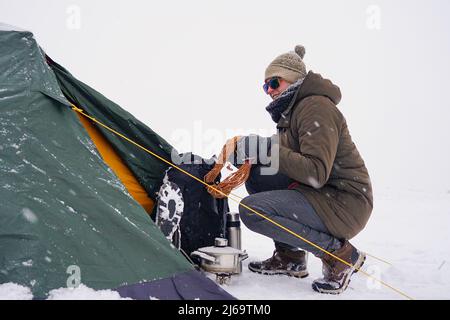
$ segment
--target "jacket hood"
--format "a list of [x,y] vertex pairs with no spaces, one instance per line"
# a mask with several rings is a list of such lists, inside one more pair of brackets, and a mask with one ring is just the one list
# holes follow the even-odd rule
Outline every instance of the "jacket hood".
[[320,74],[309,71],[303,83],[300,87],[296,98],[296,102],[300,101],[305,98],[311,96],[324,96],[329,98],[336,105],[341,101],[342,95],[341,96],[340,88],[327,79],[324,79]]

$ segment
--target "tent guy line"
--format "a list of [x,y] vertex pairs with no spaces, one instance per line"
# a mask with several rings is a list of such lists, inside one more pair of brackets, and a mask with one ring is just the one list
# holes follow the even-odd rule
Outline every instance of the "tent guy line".
[[[308,240],[289,229],[267,217],[263,214],[246,205],[241,203],[242,198],[232,193],[228,195],[208,184],[197,177],[180,168],[174,164],[139,144],[122,134],[104,124],[93,117],[87,114],[80,108],[71,103],[72,110],[93,121],[104,128],[127,141],[171,166],[182,172],[211,189],[234,201],[239,205],[247,209],[283,230],[307,243],[344,264],[350,267],[390,289],[410,300],[414,300],[415,299],[400,290],[358,268],[344,260],[336,256],[312,242]],[[377,258],[377,260],[384,261],[378,258]]]

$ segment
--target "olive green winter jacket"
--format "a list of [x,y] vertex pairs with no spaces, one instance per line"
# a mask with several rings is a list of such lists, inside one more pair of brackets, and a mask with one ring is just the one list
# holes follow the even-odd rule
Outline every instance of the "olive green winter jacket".
[[303,193],[313,206],[317,213],[334,236],[344,239],[350,239],[360,232],[365,226],[371,214],[373,206],[372,188],[369,175],[364,162],[351,138],[345,118],[336,106],[341,100],[340,89],[330,81],[313,72],[309,72],[304,81],[294,96],[277,125],[280,141],[279,171],[297,181],[293,188]]

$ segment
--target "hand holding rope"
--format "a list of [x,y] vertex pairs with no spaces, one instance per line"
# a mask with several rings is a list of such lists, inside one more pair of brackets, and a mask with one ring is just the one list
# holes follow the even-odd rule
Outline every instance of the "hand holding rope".
[[[218,184],[214,184],[213,188],[207,186],[207,190],[214,198],[225,198],[230,194],[232,190],[236,189],[247,181],[250,174],[251,166],[250,160],[246,159],[237,171],[233,173]],[[204,181],[210,185],[213,184],[216,178],[220,173],[222,169],[225,165],[230,156],[234,155],[235,151],[237,147],[237,143],[241,136],[235,136],[227,141],[223,147],[219,156],[217,162],[211,171],[204,177]],[[227,168],[231,170],[229,166]]]

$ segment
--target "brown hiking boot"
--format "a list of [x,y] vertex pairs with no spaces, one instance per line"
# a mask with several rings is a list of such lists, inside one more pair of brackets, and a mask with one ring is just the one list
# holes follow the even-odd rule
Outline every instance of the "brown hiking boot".
[[342,293],[349,285],[352,274],[357,272],[362,266],[366,258],[365,253],[359,251],[346,240],[342,247],[338,250],[332,252],[332,254],[347,262],[353,266],[351,267],[341,262],[335,258],[327,254],[321,259],[323,264],[323,278],[313,281],[312,288],[316,291],[321,293],[336,294]]
[[264,261],[260,262],[250,262],[248,266],[249,269],[254,272],[266,275],[286,275],[301,278],[306,278],[309,274],[307,270],[307,253],[304,251],[295,251],[284,249],[277,248],[274,252],[272,257]]

